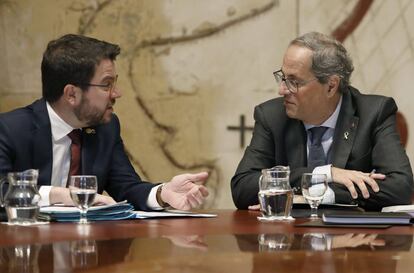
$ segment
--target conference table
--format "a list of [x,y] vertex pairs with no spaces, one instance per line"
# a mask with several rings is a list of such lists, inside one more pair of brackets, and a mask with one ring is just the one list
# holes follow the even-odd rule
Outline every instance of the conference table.
[[306,218],[298,218],[293,221],[281,222],[263,222],[256,220],[260,213],[255,211],[233,210],[210,210],[202,212],[215,213],[218,217],[208,218],[193,218],[187,217],[95,222],[88,225],[81,225],[74,223],[52,223],[34,226],[12,226],[5,223],[0,224],[0,272],[108,272],[112,273],[123,272],[258,272],[413,272],[414,268],[413,226],[394,226],[386,228],[367,228],[309,227],[297,226],[310,220]]

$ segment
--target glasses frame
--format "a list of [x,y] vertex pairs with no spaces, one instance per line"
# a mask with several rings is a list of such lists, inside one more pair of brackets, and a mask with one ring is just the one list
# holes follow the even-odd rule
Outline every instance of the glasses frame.
[[312,79],[302,81],[294,80],[286,78],[282,70],[283,69],[276,70],[278,71],[273,72],[273,74],[275,78],[277,83],[280,84],[283,82],[284,82],[286,87],[291,94],[295,94],[298,92],[299,88],[304,86],[309,83],[313,81],[318,80],[316,77]]
[[[76,85],[81,86],[86,86],[99,87],[103,88],[104,91],[110,93],[108,94],[112,94],[113,91],[116,85],[118,77],[118,75],[115,75],[113,82],[106,84],[102,84],[84,83],[76,83]],[[105,90],[106,89],[108,90]]]

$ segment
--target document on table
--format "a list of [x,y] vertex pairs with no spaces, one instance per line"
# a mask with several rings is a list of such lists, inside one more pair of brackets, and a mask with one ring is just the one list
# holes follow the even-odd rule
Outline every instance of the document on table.
[[[109,220],[116,220],[135,219],[135,215],[133,212],[133,207],[131,204],[124,202],[120,202],[115,204],[109,205],[93,206],[88,209],[87,216],[88,220],[96,221]],[[40,207],[39,219],[50,221],[65,222],[72,222],[79,221],[80,217],[79,209],[73,206],[53,205],[54,206]]]
[[143,219],[148,218],[162,218],[181,217],[195,217],[208,218],[217,217],[217,214],[205,213],[201,213],[185,211],[175,210],[167,210],[165,211],[134,211],[134,214],[135,212],[137,218]]
[[397,206],[392,206],[384,207],[382,208],[382,212],[405,212],[409,214],[414,218],[414,205],[395,205]]
[[[216,214],[192,212],[176,210],[156,211],[151,211],[147,212],[143,211],[134,211],[133,206],[125,201],[110,205],[91,206],[88,210],[87,215],[88,219],[93,221],[106,220],[144,219],[150,218],[195,217],[204,217],[202,218],[216,217]],[[68,222],[79,221],[80,213],[78,209],[74,206],[52,205],[53,206],[41,207],[40,210],[40,219],[49,221]]]

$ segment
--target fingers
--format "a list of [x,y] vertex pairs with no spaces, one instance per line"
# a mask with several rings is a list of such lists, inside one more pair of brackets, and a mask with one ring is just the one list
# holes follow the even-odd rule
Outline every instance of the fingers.
[[206,181],[209,175],[207,172],[201,172],[193,174],[188,173],[175,176],[171,181],[171,182],[178,183],[183,183],[190,182],[200,184],[204,184]]
[[68,188],[61,187],[57,187],[53,186],[51,188],[49,196],[49,200],[50,204],[63,203],[61,204],[68,205],[74,205],[74,204],[70,195],[70,192]]
[[209,195],[208,189],[201,184],[205,182],[208,177],[208,172],[201,172],[194,174],[183,174],[175,176],[170,182],[164,184],[161,193],[161,198],[172,206],[177,209],[184,210],[188,210],[192,208],[196,208],[200,206],[203,202],[205,198]]
[[201,184],[205,183],[209,175],[207,172],[198,172],[200,173],[193,174],[189,174],[187,175],[187,179],[193,182],[201,182]]
[[97,194],[93,203],[95,205],[102,204],[107,205],[114,204],[117,202],[114,199],[109,196],[98,194]]
[[356,199],[358,196],[356,189],[357,186],[361,192],[362,196],[367,200],[370,196],[367,186],[371,187],[374,192],[378,192],[379,188],[378,183],[374,180],[377,179],[381,180],[385,179],[385,175],[378,173],[365,173],[357,171],[351,170],[346,170],[338,168],[332,167],[331,171],[332,173],[332,177],[334,182],[342,184],[346,186],[348,190],[351,194],[352,198]]
[[248,206],[248,210],[260,210],[260,204],[258,204],[254,205]]
[[205,197],[209,196],[208,195],[208,192],[206,188],[204,186],[198,185],[194,185],[194,187],[186,194],[186,198],[188,202],[191,207],[188,209],[200,207],[199,206],[204,202]]
[[208,189],[204,186],[199,186],[199,190],[201,193],[203,197],[207,197],[209,194]]
[[379,173],[375,173],[373,174],[369,174],[369,176],[373,179],[384,180],[386,177],[386,175]]

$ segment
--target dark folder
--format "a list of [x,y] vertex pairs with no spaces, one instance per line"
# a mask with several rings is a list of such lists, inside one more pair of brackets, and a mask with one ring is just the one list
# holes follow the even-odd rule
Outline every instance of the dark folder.
[[325,224],[354,224],[352,225],[361,224],[374,224],[397,225],[408,225],[413,223],[413,220],[410,214],[406,213],[399,213],[371,212],[349,211],[337,211],[333,212],[328,212],[323,214],[322,219]]

